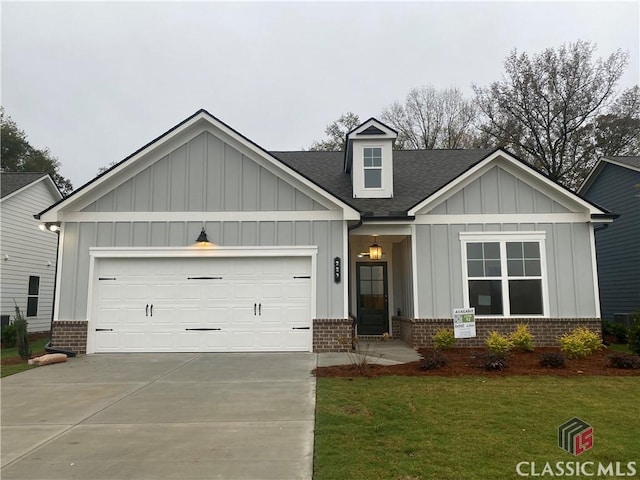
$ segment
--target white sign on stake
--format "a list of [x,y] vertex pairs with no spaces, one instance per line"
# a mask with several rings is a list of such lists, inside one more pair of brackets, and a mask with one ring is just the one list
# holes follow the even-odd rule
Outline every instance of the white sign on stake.
[[476,337],[475,308],[458,308],[453,310],[454,328],[454,334],[455,338],[469,338]]

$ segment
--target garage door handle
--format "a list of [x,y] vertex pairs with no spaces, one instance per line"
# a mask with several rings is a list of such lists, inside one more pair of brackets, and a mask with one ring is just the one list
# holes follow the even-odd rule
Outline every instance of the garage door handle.
[[258,306],[258,314],[261,315],[261,302]]
[[218,331],[222,329],[218,328],[187,328],[184,330],[189,331]]
[[147,304],[145,310],[145,316],[148,316],[149,304]]
[[291,329],[296,330],[308,330],[311,328],[309,327],[294,327]]
[[94,330],[97,332],[109,331],[113,331],[113,329],[97,328]]
[[256,315],[256,311],[257,305],[258,304],[254,303],[254,316]]
[[153,317],[153,304],[151,304],[150,309],[150,316]]

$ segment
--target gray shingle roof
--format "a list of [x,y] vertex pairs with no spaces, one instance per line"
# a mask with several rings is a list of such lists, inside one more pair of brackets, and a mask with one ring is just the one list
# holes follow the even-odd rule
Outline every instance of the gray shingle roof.
[[609,159],[621,164],[627,165],[635,169],[640,170],[640,156],[613,156],[611,157],[606,157],[606,159]]
[[42,177],[47,175],[47,173],[33,173],[30,172],[26,173],[2,173],[0,176],[1,199],[8,195],[41,178]]
[[344,152],[303,151],[299,152],[269,152],[284,163],[362,213],[372,214],[374,216],[392,216],[405,215],[408,210],[459,176],[494,150],[490,149],[458,149],[454,150],[398,150],[393,152],[394,172],[394,197],[390,199],[375,199],[353,198],[350,175],[343,173]]

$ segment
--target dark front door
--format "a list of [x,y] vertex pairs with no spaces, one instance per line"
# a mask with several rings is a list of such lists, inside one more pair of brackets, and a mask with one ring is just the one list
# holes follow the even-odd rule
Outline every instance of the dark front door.
[[357,263],[357,287],[358,309],[357,315],[359,335],[381,335],[388,331],[388,305],[387,272],[386,263]]

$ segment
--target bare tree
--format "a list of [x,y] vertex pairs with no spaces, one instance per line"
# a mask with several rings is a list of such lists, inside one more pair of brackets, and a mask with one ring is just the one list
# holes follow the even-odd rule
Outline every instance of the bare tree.
[[327,138],[320,141],[314,141],[309,150],[316,151],[340,151],[345,150],[346,134],[356,127],[361,123],[357,114],[348,111],[326,127],[325,131]]
[[576,186],[595,160],[591,141],[585,130],[601,114],[614,98],[616,85],[625,69],[628,55],[618,50],[605,59],[594,59],[595,44],[583,41],[563,45],[556,49],[550,48],[532,56],[513,50],[505,62],[505,72],[502,79],[485,88],[474,86],[477,104],[484,117],[480,130],[497,145],[505,146],[543,171],[553,179],[569,187]]
[[608,113],[597,117],[594,127],[594,142],[596,150],[598,156],[640,155],[640,86],[634,86],[623,92],[615,101]]
[[442,90],[438,90],[430,85],[411,89],[403,103],[395,102],[382,112],[381,119],[399,132],[396,142],[396,148],[407,149],[463,148],[472,146],[475,131],[474,122],[476,118],[476,108],[472,101],[465,99],[460,91],[455,87]]

